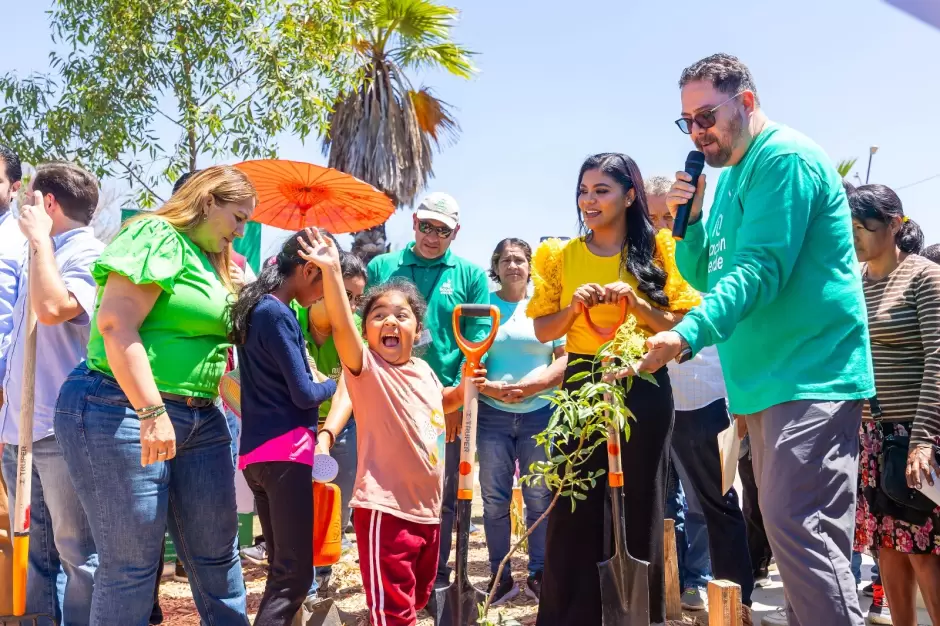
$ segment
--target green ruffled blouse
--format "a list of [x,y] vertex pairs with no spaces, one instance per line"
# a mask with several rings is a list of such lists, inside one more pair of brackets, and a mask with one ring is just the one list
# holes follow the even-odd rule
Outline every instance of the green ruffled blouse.
[[[99,287],[99,296],[110,274],[115,273],[126,277],[136,284],[157,284],[163,290],[138,331],[146,350],[157,387],[162,392],[197,397],[213,398],[217,396],[219,383],[225,369],[228,349],[226,307],[230,293],[220,280],[205,254],[186,236],[160,217],[150,217],[130,222],[105,249],[90,270]],[[91,326],[87,363],[91,369],[113,376],[106,354],[103,340],[94,319]]]

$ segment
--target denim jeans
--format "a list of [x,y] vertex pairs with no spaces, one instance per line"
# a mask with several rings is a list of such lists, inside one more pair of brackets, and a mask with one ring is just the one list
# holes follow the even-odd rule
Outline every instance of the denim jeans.
[[153,594],[165,527],[169,529],[187,572],[195,604],[203,623],[230,626],[248,626],[245,588],[236,546],[237,524],[231,437],[225,417],[218,407],[191,408],[181,402],[164,402],[175,431],[178,455],[172,460],[141,467],[140,424],[129,401],[115,380],[90,370],[83,364],[75,369],[61,388],[55,415],[55,428],[80,500],[85,508],[100,555],[92,603],[92,623],[98,625],[147,626],[153,603]]
[[[345,531],[351,520],[352,511],[348,506],[355,483],[357,468],[357,434],[356,423],[354,419],[350,419],[345,427],[337,437],[330,454],[336,461],[338,465],[338,473],[333,482],[340,488],[342,517],[343,541],[346,544]],[[310,591],[311,595],[318,590],[318,577],[330,576],[333,569],[331,565],[315,568],[315,576]]]
[[[480,468],[479,478],[483,503],[483,519],[491,573],[495,574],[510,548],[511,530],[510,514],[513,480],[518,460],[521,476],[527,475],[531,463],[547,460],[545,449],[537,445],[533,437],[547,428],[552,412],[549,406],[521,414],[507,412],[480,402],[477,426],[477,446]],[[522,489],[526,512],[526,523],[529,528],[538,520],[549,506],[553,494],[542,482],[532,485],[524,485]],[[544,566],[546,523],[542,522],[528,538],[529,574],[541,572]],[[511,567],[504,567],[503,579],[511,579]]]
[[[30,513],[30,535],[27,584],[27,612],[40,612],[55,616],[56,623],[66,626],[81,626],[89,624],[95,571],[98,566],[98,558],[90,526],[75,490],[61,449],[54,436],[34,442]],[[9,490],[9,508],[11,519],[15,508],[18,446],[6,445],[3,450],[2,471]],[[49,624],[48,619],[42,626]]]
[[666,507],[666,518],[674,519],[677,550],[678,571],[681,589],[705,589],[712,577],[708,543],[708,532],[703,512],[694,492],[684,490],[673,460],[670,470],[670,478],[667,484]]

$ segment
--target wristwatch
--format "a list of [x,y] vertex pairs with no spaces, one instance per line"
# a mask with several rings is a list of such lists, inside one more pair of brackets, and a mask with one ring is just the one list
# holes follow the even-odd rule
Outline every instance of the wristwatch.
[[692,350],[687,341],[680,335],[681,348],[679,354],[675,359],[676,363],[681,364],[691,359],[693,355]]

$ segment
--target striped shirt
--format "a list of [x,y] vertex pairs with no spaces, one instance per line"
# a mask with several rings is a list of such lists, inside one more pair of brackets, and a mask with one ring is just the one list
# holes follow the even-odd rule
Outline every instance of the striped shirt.
[[[868,313],[877,398],[883,413],[882,420],[912,422],[911,443],[927,443],[940,446],[940,266],[920,256],[910,255],[887,277],[877,281],[862,277]],[[864,417],[871,419],[869,405],[865,402]]]

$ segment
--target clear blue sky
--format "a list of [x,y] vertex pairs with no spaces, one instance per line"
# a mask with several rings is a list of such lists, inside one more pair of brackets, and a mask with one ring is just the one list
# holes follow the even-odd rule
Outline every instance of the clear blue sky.
[[[603,151],[624,151],[636,159],[644,175],[670,174],[680,167],[693,144],[672,123],[681,109],[676,81],[684,66],[715,51],[736,54],[752,68],[764,108],[770,118],[801,130],[821,144],[834,160],[858,156],[857,170],[864,179],[870,145],[881,147],[872,164],[871,180],[897,188],[940,174],[937,150],[940,85],[935,64],[940,54],[940,32],[880,0],[794,0],[774,3],[732,0],[710,2],[626,2],[622,0],[546,0],[451,0],[463,12],[454,37],[478,53],[479,75],[469,82],[434,73],[413,78],[454,106],[463,130],[457,142],[435,156],[435,174],[428,189],[450,192],[460,203],[463,223],[454,251],[484,265],[496,243],[505,236],[521,237],[535,244],[542,235],[572,235],[576,228],[574,193],[578,168],[585,155]],[[0,71],[45,70],[50,42],[44,1],[15,3],[6,13],[9,22]],[[908,214],[923,226],[928,243],[940,242],[940,177],[899,191]],[[281,157],[323,163],[318,143],[283,138]],[[392,217],[387,228],[394,245],[410,240],[411,216],[407,209]],[[265,236],[265,247],[275,246],[276,234]]]

